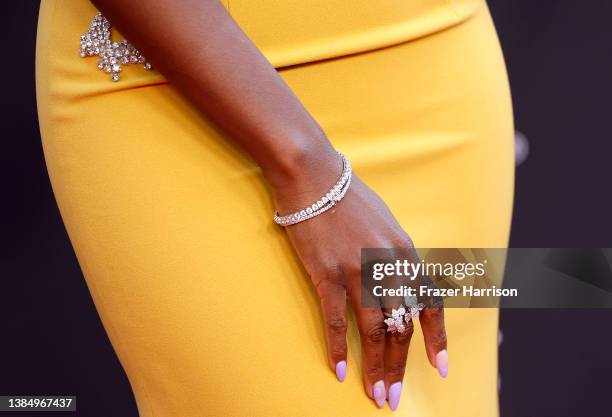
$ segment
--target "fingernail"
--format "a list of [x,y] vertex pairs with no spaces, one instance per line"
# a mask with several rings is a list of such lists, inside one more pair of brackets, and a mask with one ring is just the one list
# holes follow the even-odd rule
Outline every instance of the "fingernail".
[[441,350],[436,356],[436,367],[441,377],[446,378],[448,374],[448,355],[447,350]]
[[341,361],[336,364],[336,375],[339,381],[343,382],[346,376],[347,370],[347,365],[346,361]]
[[389,405],[392,411],[394,411],[397,409],[399,402],[401,396],[402,384],[401,382],[396,382],[389,387]]
[[383,408],[385,404],[386,395],[384,382],[382,380],[377,382],[376,382],[373,387],[373,395],[375,400],[377,404],[380,408]]

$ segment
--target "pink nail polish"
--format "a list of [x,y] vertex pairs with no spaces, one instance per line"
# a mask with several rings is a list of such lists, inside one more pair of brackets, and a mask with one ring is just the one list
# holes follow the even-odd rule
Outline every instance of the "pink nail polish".
[[436,367],[441,377],[446,378],[448,374],[448,355],[447,350],[441,350],[436,356]]
[[373,387],[373,394],[375,401],[379,407],[379,408],[383,408],[385,404],[386,397],[385,386],[384,382],[382,380],[377,382],[376,382]]
[[344,381],[346,376],[347,370],[347,365],[346,361],[341,361],[336,364],[336,375],[339,381],[342,382]]
[[394,411],[397,409],[401,395],[402,387],[402,383],[400,382],[396,382],[389,387],[389,405],[392,411]]

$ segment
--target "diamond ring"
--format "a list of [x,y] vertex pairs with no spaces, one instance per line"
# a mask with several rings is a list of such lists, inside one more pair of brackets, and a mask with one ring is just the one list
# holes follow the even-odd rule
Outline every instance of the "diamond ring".
[[387,326],[387,332],[403,334],[407,331],[407,324],[414,318],[418,318],[420,311],[423,309],[424,305],[420,303],[409,305],[407,308],[401,305],[396,309],[392,309],[392,313],[383,313],[387,318],[383,321]]

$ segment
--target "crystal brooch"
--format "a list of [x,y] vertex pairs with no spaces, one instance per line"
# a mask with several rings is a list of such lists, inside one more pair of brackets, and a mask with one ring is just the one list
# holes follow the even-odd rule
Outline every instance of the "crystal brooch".
[[110,75],[112,81],[119,81],[123,65],[134,64],[142,64],[144,68],[148,70],[152,69],[151,65],[141,53],[131,44],[125,40],[114,42],[111,39],[111,24],[99,11],[94,17],[87,32],[80,36],[80,55],[82,58],[96,56],[100,58],[97,64],[98,69]]

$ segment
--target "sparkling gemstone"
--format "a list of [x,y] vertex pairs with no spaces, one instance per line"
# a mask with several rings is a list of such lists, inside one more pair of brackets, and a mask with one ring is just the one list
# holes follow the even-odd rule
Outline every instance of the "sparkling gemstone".
[[114,81],[118,81],[120,77],[119,74],[122,70],[121,64],[126,65],[132,63],[144,63],[146,69],[151,69],[151,65],[146,60],[127,40],[115,41],[111,41],[111,24],[99,11],[92,20],[87,33],[80,35],[80,57],[95,56],[101,58],[96,64],[99,69],[107,73],[112,73],[110,78]]

